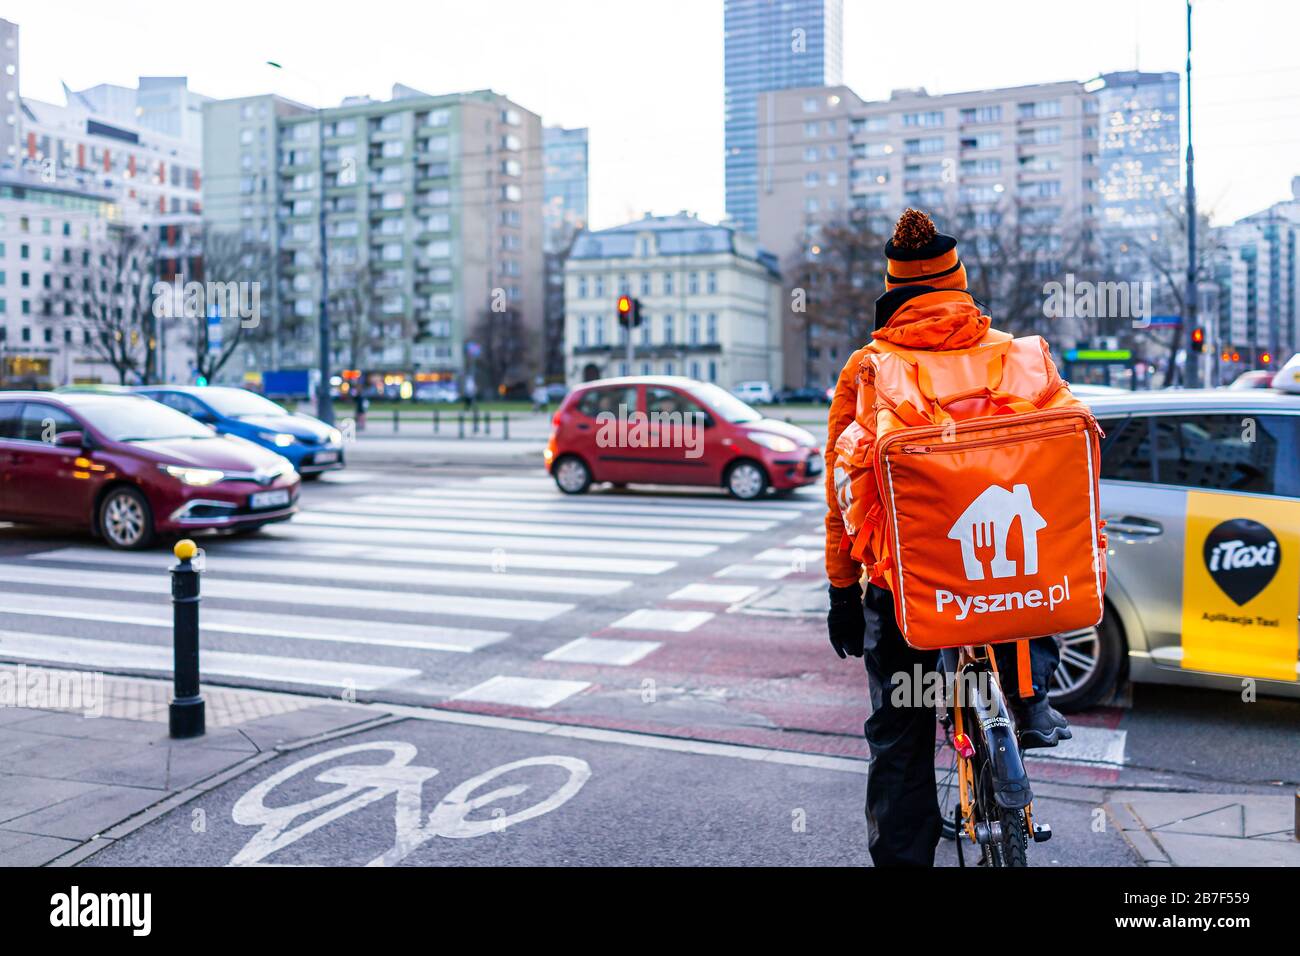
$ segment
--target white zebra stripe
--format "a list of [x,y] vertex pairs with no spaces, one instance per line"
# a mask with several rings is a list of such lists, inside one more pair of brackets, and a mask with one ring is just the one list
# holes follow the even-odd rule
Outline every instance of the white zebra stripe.
[[[202,592],[205,597],[240,600],[415,613],[536,621],[548,620],[573,609],[574,604],[481,597],[243,581],[225,581],[219,579],[203,581]],[[169,590],[168,576],[164,570],[150,575],[28,566],[0,565],[0,582],[54,586],[67,590],[100,590],[166,594]]]
[[[272,681],[316,686],[351,687],[360,690],[375,690],[418,676],[421,672],[413,669],[208,650],[202,654],[202,670],[206,675]],[[80,639],[0,630],[0,658],[50,662],[92,669],[171,672],[173,667],[173,652],[171,646]]]

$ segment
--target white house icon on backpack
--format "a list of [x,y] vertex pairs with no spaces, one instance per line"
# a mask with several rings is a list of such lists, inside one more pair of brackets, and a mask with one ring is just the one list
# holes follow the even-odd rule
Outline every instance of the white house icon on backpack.
[[989,561],[990,575],[996,579],[1017,575],[1016,563],[1007,557],[1007,543],[1013,523],[1019,517],[1023,544],[1023,575],[1036,574],[1038,569],[1037,534],[1048,522],[1034,509],[1027,484],[1019,483],[1010,491],[996,484],[989,486],[968,506],[949,531],[947,537],[960,543],[966,580],[983,580],[985,576],[983,563],[976,550],[994,549]]

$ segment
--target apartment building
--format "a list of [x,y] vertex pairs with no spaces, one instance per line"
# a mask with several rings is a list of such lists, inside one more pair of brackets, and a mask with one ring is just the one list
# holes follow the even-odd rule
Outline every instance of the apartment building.
[[[270,95],[204,104],[205,223],[264,249],[274,272],[267,334],[245,352],[243,366],[228,371],[231,376],[273,368],[316,367],[321,288],[320,210],[323,196],[331,294],[333,368],[361,370],[393,380],[463,381],[480,350],[475,338],[493,317],[508,311],[521,319],[526,355],[514,377],[526,381],[542,357],[542,129],[539,117],[498,93],[485,91],[433,96],[397,84],[387,102],[358,97],[319,111]],[[350,311],[334,300],[351,288],[356,294]]]
[[[595,378],[631,374],[684,375],[730,388],[740,381],[763,380],[778,386],[783,380],[780,321],[783,294],[775,257],[761,250],[753,238],[730,226],[710,224],[686,212],[671,216],[651,216],[605,230],[583,233],[577,239],[565,267],[566,294],[565,365],[569,386]],[[626,294],[640,299],[643,324],[632,332],[632,360],[628,362],[627,331],[617,322],[617,297]]]
[[[117,373],[94,362],[84,347],[86,331],[74,318],[43,315],[43,292],[62,277],[63,256],[85,253],[112,228],[136,230],[157,257],[156,268],[162,279],[193,272],[200,253],[196,232],[200,221],[202,180],[198,142],[139,123],[141,113],[126,107],[126,97],[187,90],[186,78],[156,78],[161,84],[152,90],[150,78],[141,78],[141,90],[113,86],[114,95],[88,96],[65,89],[67,103],[60,105],[19,96],[19,25],[0,19],[0,114],[0,200],[3,273],[0,291],[5,303],[0,346],[6,347],[7,378],[50,387],[74,381],[115,381]],[[163,336],[177,365],[155,369],[167,379],[183,379],[183,329],[172,327]]]
[[[922,89],[896,90],[887,101],[865,102],[846,86],[813,87],[760,94],[758,240],[785,260],[807,254],[827,223],[860,217],[884,237],[902,210],[910,206],[932,213],[942,226],[970,235],[1019,226],[1036,234],[1035,251],[1044,273],[1058,271],[1074,242],[1091,236],[1099,214],[1097,99],[1080,83],[1073,81],[933,96]],[[825,347],[823,355],[803,354],[810,347],[793,323],[785,324],[787,385],[823,385],[833,381],[851,343]]]
[[112,369],[94,361],[85,348],[93,331],[77,317],[52,308],[48,296],[63,279],[72,258],[83,254],[104,235],[115,215],[115,197],[106,191],[49,182],[34,173],[0,169],[0,388],[47,388],[77,382],[118,380]]
[[1250,368],[1278,367],[1300,348],[1300,175],[1292,179],[1292,198],[1220,229],[1221,249],[1217,272],[1220,287],[1218,325],[1209,339],[1223,365],[1225,381]]

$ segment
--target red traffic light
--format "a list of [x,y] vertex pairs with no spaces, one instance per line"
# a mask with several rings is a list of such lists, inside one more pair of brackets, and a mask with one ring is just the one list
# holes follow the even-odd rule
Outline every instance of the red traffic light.
[[1204,329],[1201,327],[1195,327],[1192,332],[1192,339],[1193,343],[1200,345],[1204,343],[1205,337]]
[[1271,363],[1272,357],[1270,353],[1266,352],[1261,355],[1261,362],[1266,365]]

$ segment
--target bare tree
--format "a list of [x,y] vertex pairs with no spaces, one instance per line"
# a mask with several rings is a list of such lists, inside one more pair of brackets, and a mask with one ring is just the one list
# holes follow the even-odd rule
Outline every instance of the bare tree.
[[526,333],[522,316],[518,308],[508,307],[502,311],[484,310],[475,328],[474,339],[480,350],[476,365],[494,394],[503,386],[507,388],[526,384],[528,350]]
[[335,345],[343,350],[350,368],[363,369],[371,359],[372,354],[383,346],[385,339],[384,325],[376,320],[375,297],[384,291],[382,284],[383,273],[376,270],[367,256],[351,262],[332,262],[330,273],[330,314]]
[[887,236],[880,233],[869,217],[856,215],[820,226],[813,240],[800,239],[798,251],[788,259],[783,269],[787,281],[792,330],[801,337],[805,383],[818,380],[815,357],[826,351],[840,356],[860,347],[870,338],[874,320],[874,301],[884,290],[883,249]]
[[[201,254],[196,275],[189,277],[180,275],[171,283],[173,291],[165,310],[168,320],[186,324],[185,342],[192,351],[194,372],[211,382],[242,345],[264,340],[270,334],[269,325],[263,322],[262,305],[263,294],[271,291],[273,279],[273,256],[268,244],[243,239],[235,233],[205,228],[201,237]],[[219,316],[219,338],[214,340],[209,315]]]
[[[1120,241],[1107,249],[1108,257],[1126,271],[1137,272],[1141,278],[1154,283],[1153,306],[1158,313],[1179,316],[1179,321],[1167,331],[1153,327],[1143,331],[1164,366],[1163,385],[1167,387],[1178,382],[1179,370],[1176,358],[1185,341],[1183,318],[1187,313],[1187,225],[1186,208],[1182,199],[1171,199],[1159,212],[1156,224],[1147,232],[1127,230]],[[1198,284],[1213,275],[1213,264],[1222,251],[1222,237],[1210,224],[1212,210],[1198,214],[1197,232],[1196,271]]]
[[147,233],[132,227],[114,224],[79,248],[67,247],[62,262],[51,272],[51,283],[39,302],[42,317],[53,322],[61,319],[83,332],[80,338],[85,355],[114,369],[121,384],[146,382],[154,372],[159,322],[154,310],[154,287],[160,276],[158,253]]

